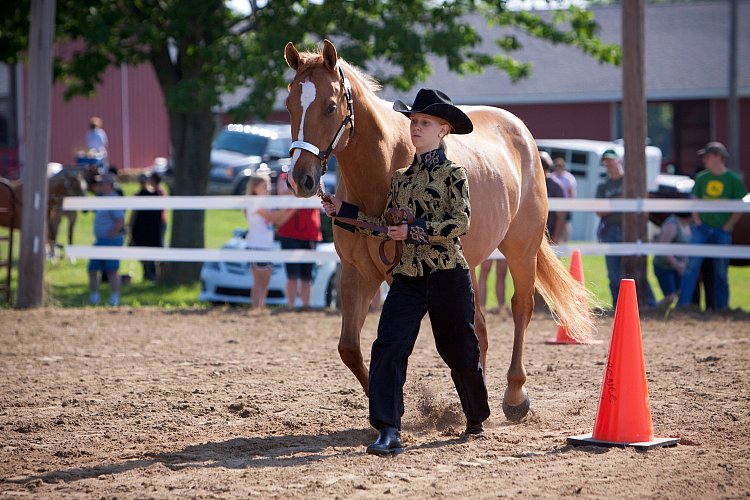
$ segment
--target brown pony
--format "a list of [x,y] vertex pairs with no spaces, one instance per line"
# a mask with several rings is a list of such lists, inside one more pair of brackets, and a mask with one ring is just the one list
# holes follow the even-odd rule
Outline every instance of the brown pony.
[[69,246],[73,244],[73,239],[74,229],[77,217],[77,211],[62,210],[63,199],[68,196],[85,196],[87,183],[84,179],[84,172],[73,169],[64,169],[49,178],[48,191],[48,251],[50,256],[54,256],[57,248],[57,240],[60,224],[64,216],[68,219],[68,231],[67,238]]
[[[498,247],[507,260],[515,287],[512,303],[514,343],[502,406],[507,418],[516,421],[524,417],[530,408],[525,388],[526,374],[523,362],[524,336],[533,311],[535,286],[576,339],[586,341],[594,328],[586,301],[589,293],[567,271],[556,257],[545,236],[545,224],[548,208],[545,181],[535,141],[526,127],[517,117],[502,109],[489,107],[464,107],[474,126],[474,132],[464,136],[448,135],[448,157],[466,168],[469,177],[471,212],[470,231],[462,239],[465,255],[472,268],[483,261]],[[321,53],[299,53],[291,42],[285,46],[286,62],[296,73],[290,85],[286,105],[290,115],[293,140],[290,185],[297,197],[310,197],[318,193],[323,167],[331,153],[337,156],[341,178],[336,194],[342,199],[357,205],[368,215],[383,215],[392,172],[410,164],[415,152],[410,140],[408,120],[375,94],[379,88],[371,78],[339,58],[334,45],[326,39]],[[334,226],[335,246],[342,263],[341,286],[342,329],[338,349],[342,359],[368,393],[368,372],[361,353],[360,334],[372,296],[384,279],[389,280],[378,253],[379,240]],[[475,310],[476,331],[480,344],[482,365],[486,367],[487,336],[485,320],[478,305]]]

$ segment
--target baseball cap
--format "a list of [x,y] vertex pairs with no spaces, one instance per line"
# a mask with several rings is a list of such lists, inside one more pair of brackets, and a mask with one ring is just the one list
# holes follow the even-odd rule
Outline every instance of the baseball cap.
[[608,149],[603,152],[601,159],[602,161],[606,159],[619,159],[619,156],[614,149]]
[[722,143],[718,142],[708,142],[703,148],[697,151],[698,156],[703,156],[709,153],[713,153],[717,154],[721,156],[725,159],[729,157],[728,151]]

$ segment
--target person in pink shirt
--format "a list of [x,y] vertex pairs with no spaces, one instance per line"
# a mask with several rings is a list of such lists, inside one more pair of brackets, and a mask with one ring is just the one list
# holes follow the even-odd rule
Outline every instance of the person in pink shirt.
[[[564,187],[565,198],[576,198],[577,182],[575,176],[567,170],[565,159],[561,157],[556,157],[553,161],[554,169],[551,175]],[[562,243],[566,242],[570,239],[571,229],[571,214],[569,211],[566,216],[566,221],[561,228],[558,239],[555,242]]]

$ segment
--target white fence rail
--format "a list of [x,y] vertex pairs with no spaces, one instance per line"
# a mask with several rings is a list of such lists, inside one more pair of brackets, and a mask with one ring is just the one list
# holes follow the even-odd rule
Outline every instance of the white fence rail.
[[[284,250],[262,251],[219,249],[197,249],[132,247],[67,246],[66,251],[67,256],[83,258],[193,262],[219,261],[224,262],[272,261],[281,262],[322,262],[339,261],[335,251]],[[63,209],[70,210],[123,209],[140,210],[169,209],[176,210],[288,208],[320,208],[320,200],[316,198],[296,198],[288,196],[253,196],[133,197],[68,197],[63,200]],[[735,212],[750,213],[750,196],[741,201],[717,201],[674,199],[576,199],[553,198],[549,200],[550,209],[569,211],[648,212],[670,213],[675,212]],[[583,255],[674,255],[737,258],[750,258],[750,245],[712,245],[666,244],[637,242],[633,243],[598,243],[556,246],[555,251],[560,255],[570,255],[574,249],[579,249]],[[503,258],[499,251],[495,251],[492,258]]]
[[[66,197],[63,202],[63,209],[68,210],[124,209],[144,210],[161,209],[183,210],[273,208],[320,208],[320,200],[316,198],[297,198],[290,196],[179,196],[162,197],[132,196],[130,197]],[[578,211],[649,212],[669,213],[676,212],[750,212],[750,194],[745,201],[718,201],[675,199],[596,199],[578,198],[574,199],[558,198],[549,199],[550,210]]]

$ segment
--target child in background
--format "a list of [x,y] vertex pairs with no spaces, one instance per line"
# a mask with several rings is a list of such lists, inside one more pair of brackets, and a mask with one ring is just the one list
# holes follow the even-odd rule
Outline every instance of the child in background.
[[[246,212],[248,227],[246,239],[249,250],[272,250],[274,241],[274,225],[282,224],[290,217],[293,211],[289,210],[272,210],[261,208],[255,210],[249,208]],[[253,286],[251,294],[251,309],[258,310],[264,308],[267,296],[268,288],[272,272],[272,262],[252,262],[251,267],[253,278]],[[270,177],[264,174],[255,174],[250,177],[247,187],[247,195],[265,196],[270,194],[271,186]]]

